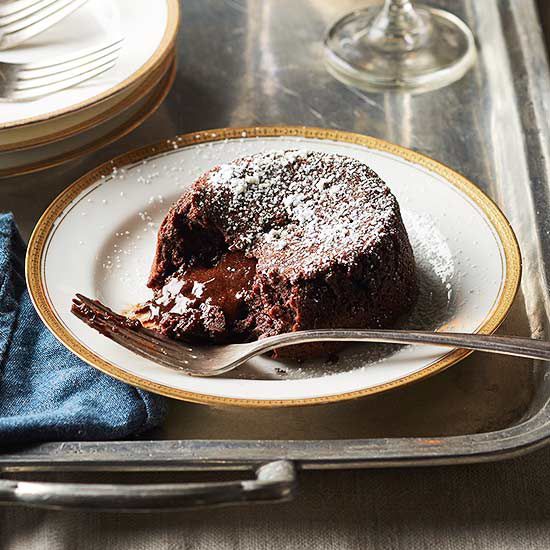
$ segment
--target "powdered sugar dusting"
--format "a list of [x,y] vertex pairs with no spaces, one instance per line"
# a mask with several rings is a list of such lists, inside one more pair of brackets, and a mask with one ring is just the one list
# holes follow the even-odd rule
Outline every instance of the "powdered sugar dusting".
[[181,294],[177,294],[174,298],[175,302],[173,306],[170,310],[170,313],[173,313],[181,315],[187,311],[192,301],[188,298]]
[[176,297],[178,297],[178,294],[181,290],[185,282],[176,278],[172,278],[163,286],[160,297],[156,301],[162,305],[166,305],[172,300]]
[[193,286],[191,291],[194,296],[198,298],[199,298],[203,295],[205,287],[205,285],[196,281],[194,283],[193,281]]
[[335,261],[341,264],[354,261],[357,256],[375,248],[392,226],[388,221],[397,219],[399,210],[396,200],[382,181],[367,165],[349,157],[305,150],[267,152],[242,158],[212,170],[202,181],[198,201],[199,207],[212,211],[229,236],[231,247],[250,251],[256,256],[262,258],[257,268],[264,271],[288,269],[308,275],[333,265]]

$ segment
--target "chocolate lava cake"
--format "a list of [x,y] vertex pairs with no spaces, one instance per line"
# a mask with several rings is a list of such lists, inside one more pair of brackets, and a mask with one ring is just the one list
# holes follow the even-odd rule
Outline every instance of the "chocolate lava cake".
[[[248,341],[290,331],[318,328],[374,328],[389,327],[412,306],[417,294],[414,257],[396,199],[381,179],[366,165],[349,157],[317,152],[291,150],[257,154],[217,166],[198,179],[171,208],[159,230],[156,253],[148,284],[154,290],[154,298],[140,309],[156,329],[174,339],[222,343]],[[334,345],[312,344],[283,349],[284,354],[299,357],[335,350]]]

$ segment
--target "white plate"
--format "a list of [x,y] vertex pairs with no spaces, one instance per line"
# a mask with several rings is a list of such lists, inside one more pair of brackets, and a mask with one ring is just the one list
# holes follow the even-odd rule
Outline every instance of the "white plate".
[[105,74],[69,89],[30,102],[0,103],[0,129],[19,127],[75,112],[104,100],[132,85],[165,60],[170,51],[176,35],[179,18],[178,0],[155,0],[153,10],[150,0],[90,0],[86,4],[61,22],[15,49],[0,52],[0,60],[10,62],[27,62],[53,58],[71,53],[76,50],[85,49],[120,36],[125,38],[116,66]]
[[468,352],[434,347],[404,347],[396,351],[368,346],[351,346],[335,366],[314,359],[301,365],[261,358],[221,378],[193,378],[163,367],[132,354],[83,324],[70,313],[71,300],[76,292],[98,298],[119,311],[148,297],[145,281],[152,258],[157,228],[170,205],[199,174],[218,164],[246,154],[273,149],[304,148],[348,155],[368,163],[388,184],[398,198],[417,259],[421,290],[419,305],[409,324],[431,329],[490,332],[497,328],[513,301],[520,277],[520,257],[514,234],[501,212],[480,190],[457,173],[422,155],[372,138],[329,130],[298,128],[221,129],[188,136],[130,153],[83,177],[55,200],[39,223],[29,245],[27,277],[32,297],[42,318],[61,341],[89,363],[125,381],[166,395],[194,401],[259,406],[295,405],[336,401],[386,390],[437,372],[464,357]]
[[146,94],[126,109],[107,120],[87,130],[81,132],[73,136],[27,150],[4,152],[0,152],[0,179],[42,170],[66,162],[95,150],[122,137],[142,123],[155,112],[168,93],[175,77],[175,64],[173,62],[156,86],[148,90]]

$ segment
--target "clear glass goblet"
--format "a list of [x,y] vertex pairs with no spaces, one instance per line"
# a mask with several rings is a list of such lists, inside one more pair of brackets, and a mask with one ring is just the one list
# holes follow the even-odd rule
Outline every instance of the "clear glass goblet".
[[461,78],[474,63],[476,56],[475,42],[472,33],[462,20],[447,11],[414,4],[411,0],[385,0],[383,7],[377,6],[350,13],[335,23],[327,33],[324,44],[327,67],[333,76],[347,84],[368,90],[398,89],[413,92],[432,90],[449,84]]

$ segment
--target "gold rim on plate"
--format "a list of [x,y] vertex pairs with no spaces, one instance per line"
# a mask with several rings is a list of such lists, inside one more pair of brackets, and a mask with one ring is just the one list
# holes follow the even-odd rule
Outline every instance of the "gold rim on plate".
[[148,100],[131,118],[98,139],[77,149],[67,152],[55,157],[46,159],[27,165],[0,170],[0,179],[10,177],[20,176],[54,167],[91,153],[123,137],[139,126],[158,109],[170,91],[176,75],[176,61],[173,60],[168,72],[163,76],[159,86],[155,90]]
[[121,114],[135,104],[144,99],[146,95],[150,93],[157,83],[162,80],[173,62],[175,56],[175,52],[170,52],[171,54],[164,62],[153,70],[150,74],[145,77],[143,81],[136,84],[130,93],[114,104],[91,117],[61,130],[27,139],[23,141],[0,144],[0,161],[1,159],[1,153],[16,152],[44,145],[48,145],[62,140],[83,132]]
[[60,109],[43,114],[7,123],[0,123],[0,130],[9,128],[22,127],[32,124],[49,120],[53,118],[63,116],[94,105],[112,97],[127,87],[139,81],[142,77],[162,64],[169,56],[174,46],[180,21],[180,13],[179,0],[166,0],[167,4],[167,24],[162,38],[157,48],[145,63],[127,78],[123,81],[97,95],[79,103]]
[[[97,182],[101,177],[109,175],[115,167],[119,168],[173,150],[173,141],[170,140],[131,151],[101,165],[76,181],[56,198],[41,217],[30,239],[26,259],[26,278],[32,300],[41,318],[56,337],[68,348],[83,360],[107,374],[134,386],[176,399],[208,404],[254,407],[274,407],[322,404],[352,399],[382,392],[420,380],[449,367],[473,352],[457,348],[421,370],[396,380],[361,390],[314,398],[270,400],[228,398],[195,393],[148,381],[125,371],[98,356],[90,349],[81,344],[62,323],[48,300],[42,270],[44,256],[49,238],[57,220],[72,201],[86,189]],[[182,135],[176,138],[179,147],[222,140],[261,137],[300,137],[336,141],[353,144],[393,154],[438,174],[473,201],[487,219],[500,240],[505,255],[505,272],[499,297],[493,308],[476,332],[483,334],[489,334],[495,331],[505,318],[515,298],[521,277],[521,254],[515,235],[508,221],[496,204],[473,183],[447,166],[419,153],[377,138],[349,132],[308,127],[284,126],[215,129]]]

